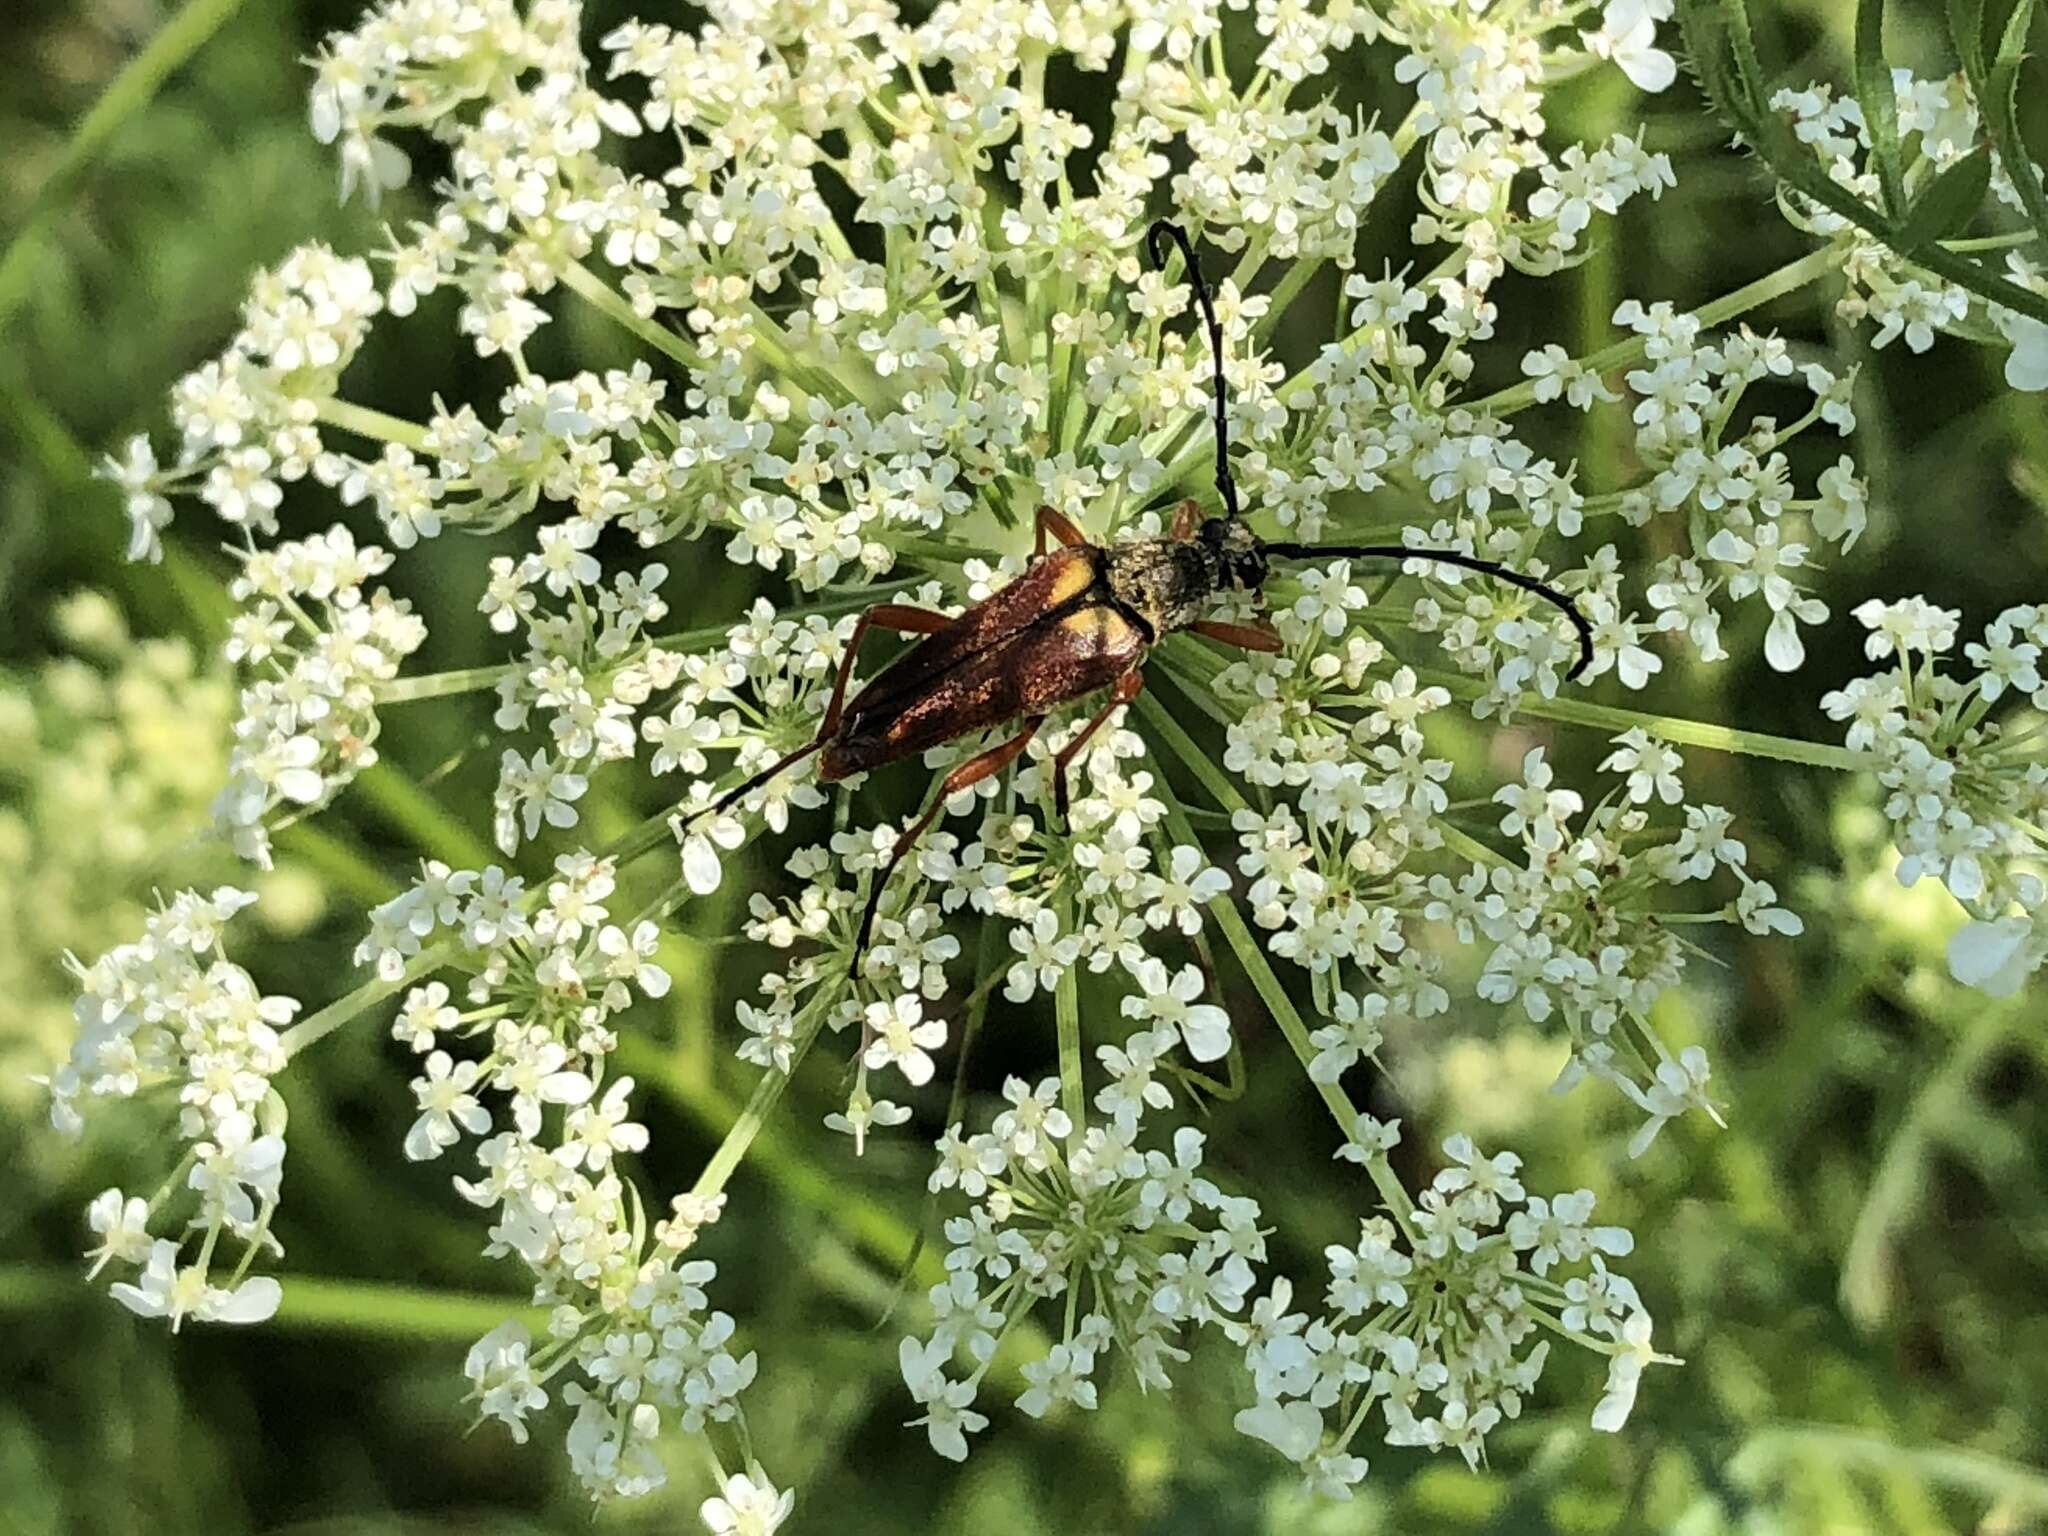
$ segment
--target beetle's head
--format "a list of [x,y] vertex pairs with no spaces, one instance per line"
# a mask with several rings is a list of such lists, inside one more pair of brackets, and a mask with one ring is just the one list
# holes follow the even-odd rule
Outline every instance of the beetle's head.
[[1216,557],[1225,583],[1232,589],[1256,591],[1264,584],[1268,573],[1268,561],[1264,545],[1243,519],[1235,517],[1217,517],[1206,520],[1199,529],[1198,538]]

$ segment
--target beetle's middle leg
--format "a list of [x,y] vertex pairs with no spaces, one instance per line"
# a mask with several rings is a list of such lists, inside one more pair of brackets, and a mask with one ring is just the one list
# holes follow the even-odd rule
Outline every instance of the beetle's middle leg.
[[798,762],[822,749],[837,732],[842,718],[847,688],[866,633],[874,624],[904,634],[926,635],[941,632],[955,622],[946,616],[909,605],[883,603],[863,611],[848,642],[819,731],[809,743],[786,754],[689,817],[685,825],[718,815]]
[[1244,624],[1213,620],[1200,620],[1188,626],[1191,632],[1235,648],[1266,653],[1277,653],[1283,649],[1283,642],[1278,632],[1266,623]]
[[941,814],[948,798],[997,774],[1024,752],[1043,720],[1043,715],[1029,718],[1017,735],[956,767],[944,779],[928,810],[898,837],[886,861],[873,876],[858,931],[853,953],[851,976],[857,980],[878,912],[881,897],[898,866]]
[[1068,820],[1069,789],[1068,773],[1071,762],[1116,710],[1136,699],[1142,690],[1144,682],[1142,671],[1134,667],[1116,680],[1112,687],[1110,699],[1096,715],[1056,754],[1051,767],[1056,815],[1063,828]]

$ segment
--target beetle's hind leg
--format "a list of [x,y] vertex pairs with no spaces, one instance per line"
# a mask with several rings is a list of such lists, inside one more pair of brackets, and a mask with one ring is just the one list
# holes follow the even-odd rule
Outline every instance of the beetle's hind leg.
[[[1045,717],[1038,716],[1028,719],[1017,735],[954,768],[942,782],[929,808],[912,825],[900,833],[888,857],[872,877],[852,955],[850,979],[859,979],[883,893],[897,868],[943,811],[948,798],[998,773],[1024,752]],[[863,1025],[863,1050],[869,1043]]]
[[1072,762],[1116,710],[1136,699],[1144,687],[1143,673],[1135,667],[1113,683],[1110,700],[1056,755],[1051,766],[1056,817],[1063,832],[1067,827],[1070,796],[1069,773]]
[[842,720],[847,689],[863,641],[870,627],[876,625],[904,634],[925,635],[939,633],[955,622],[947,616],[909,605],[883,603],[863,611],[848,642],[819,731],[811,741],[776,760],[686,819],[685,827],[720,814],[801,760],[821,750],[836,734]]

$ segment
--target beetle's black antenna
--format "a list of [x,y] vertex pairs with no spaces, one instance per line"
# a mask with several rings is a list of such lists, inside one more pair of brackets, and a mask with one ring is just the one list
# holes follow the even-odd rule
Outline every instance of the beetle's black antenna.
[[1165,241],[1170,239],[1182,252],[1187,274],[1207,329],[1212,358],[1217,469],[1215,481],[1228,516],[1234,519],[1241,516],[1236,486],[1229,467],[1226,386],[1223,357],[1223,334],[1210,293],[1189,238],[1181,226],[1162,218],[1148,227],[1147,244],[1155,267],[1164,270],[1166,254]]
[[1594,659],[1594,631],[1589,621],[1568,595],[1550,584],[1495,561],[1448,550],[1397,546],[1344,546],[1270,542],[1263,546],[1268,556],[1285,559],[1373,558],[1418,559],[1461,567],[1492,576],[1535,595],[1561,610],[1574,626],[1579,644],[1579,658],[1564,680],[1572,683],[1589,668]]

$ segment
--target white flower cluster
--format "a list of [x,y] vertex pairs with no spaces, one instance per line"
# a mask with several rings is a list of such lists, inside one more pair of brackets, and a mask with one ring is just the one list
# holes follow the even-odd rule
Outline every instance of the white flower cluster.
[[[1622,791],[1605,796],[1574,826],[1584,804],[1578,792],[1558,787],[1541,748],[1525,757],[1522,783],[1498,790],[1503,832],[1521,842],[1526,862],[1518,868],[1499,860],[1476,861],[1462,877],[1430,876],[1426,916],[1452,922],[1462,943],[1490,942],[1476,990],[1483,999],[1522,1010],[1535,1023],[1561,1014],[1574,1050],[1560,1086],[1588,1075],[1616,1084],[1648,1117],[1628,1148],[1640,1156],[1666,1122],[1692,1107],[1720,1120],[1706,1089],[1708,1059],[1696,1045],[1673,1055],[1648,1023],[1655,1001],[1680,977],[1685,949],[1673,924],[1734,921],[1753,934],[1800,933],[1797,915],[1777,906],[1774,887],[1748,874],[1746,846],[1732,836],[1733,815],[1717,805],[1683,806],[1683,825],[1653,824],[1651,805],[1681,803],[1680,755],[1638,728],[1618,737],[1605,766],[1627,776]],[[1669,889],[1711,879],[1720,870],[1736,877],[1736,896],[1716,912],[1675,911],[1661,906]]]
[[[1846,319],[1876,323],[1872,344],[1880,349],[1901,337],[1915,354],[1929,349],[1938,330],[1981,337],[1987,323],[2010,347],[2005,366],[2006,383],[2017,391],[2048,391],[2048,324],[1979,298],[1892,249],[1851,222],[1790,188],[1778,200],[1787,218],[1799,228],[1838,244],[1849,289],[1837,308]],[[1907,149],[1900,176],[1908,199],[1916,197],[1943,172],[1981,149],[1979,109],[1964,75],[1937,80],[1916,78],[1908,69],[1892,70],[1899,140]],[[1817,83],[1802,91],[1782,88],[1771,97],[1771,109],[1789,118],[1796,140],[1810,149],[1832,180],[1871,206],[1881,202],[1881,182],[1863,109],[1858,101]],[[1990,156],[1990,185],[1996,200],[2017,212],[2026,206],[1996,150],[1981,150]],[[2048,296],[2048,274],[2016,250],[2007,254],[2008,277],[2019,286]]]
[[241,690],[226,784],[214,804],[215,821],[241,856],[267,868],[270,863],[270,833],[280,813],[296,817],[319,807],[376,760],[378,686],[396,678],[402,661],[425,641],[426,627],[407,602],[365,584],[389,569],[393,557],[375,545],[358,548],[347,529],[337,524],[326,533],[247,552],[229,593],[241,605],[231,624],[225,655],[252,677]]
[[[1660,668],[1655,633],[1715,658],[1725,600],[1763,599],[1771,661],[1789,669],[1821,607],[1798,586],[1810,543],[1854,540],[1864,496],[1846,461],[1797,496],[1782,447],[1814,420],[1848,431],[1848,381],[1807,369],[1813,408],[1788,429],[1737,407],[1794,372],[1782,344],[1631,303],[1615,316],[1641,340],[1631,405],[1557,347],[1530,354],[1524,385],[1476,399],[1468,388],[1509,269],[1542,276],[1583,258],[1600,218],[1673,182],[1640,135],[1553,148],[1542,113],[1548,84],[1604,60],[1653,91],[1674,75],[1656,41],[1667,0],[1524,4],[943,0],[914,23],[883,0],[712,0],[700,25],[624,24],[586,60],[574,0],[388,0],[317,59],[311,126],[340,152],[343,194],[401,185],[409,133],[434,140],[432,205],[369,265],[309,246],[260,279],[234,347],[178,387],[179,454],[167,471],[140,439],[108,473],[126,492],[138,556],[155,556],[172,494],[198,494],[247,544],[232,655],[252,671],[222,820],[256,859],[281,818],[318,808],[373,755],[380,706],[496,688],[494,830],[509,867],[426,869],[373,917],[357,957],[406,994],[394,1031],[420,1058],[408,1155],[431,1159],[473,1137],[483,1172],[459,1188],[492,1215],[490,1249],[528,1264],[547,1330],[495,1329],[468,1361],[480,1408],[522,1438],[533,1413],[567,1402],[571,1459],[595,1493],[642,1493],[661,1478],[654,1435],[732,1421],[753,1368],[687,1249],[722,1200],[725,1158],[651,1230],[623,1163],[647,1144],[612,1058],[619,1010],[667,990],[658,925],[749,839],[829,803],[807,766],[770,778],[719,817],[689,818],[814,737],[866,601],[886,592],[940,613],[986,597],[1019,571],[1033,509],[1048,503],[1102,541],[1161,533],[1160,506],[1209,476],[1211,359],[1186,279],[1147,266],[1142,232],[1167,207],[1234,266],[1216,285],[1236,470],[1255,516],[1301,537],[1448,547],[1556,583],[1594,623],[1594,671],[1640,689]],[[1080,972],[1110,979],[1129,1032],[1097,1049],[1098,1087],[1014,1084],[987,1134],[948,1130],[933,1186],[963,1191],[933,1331],[900,1357],[935,1446],[962,1455],[995,1343],[1046,1298],[1065,1303],[1060,1339],[1025,1371],[1024,1411],[1090,1404],[1109,1348],[1161,1385],[1191,1325],[1216,1322],[1248,1348],[1261,1403],[1247,1423],[1335,1487],[1354,1481],[1346,1445],[1373,1401],[1393,1434],[1469,1452],[1542,1369],[1527,1329],[1554,1326],[1618,1360],[1602,1423],[1618,1422],[1647,1350],[1647,1316],[1600,1259],[1627,1239],[1588,1225],[1590,1196],[1525,1201],[1510,1160],[1461,1151],[1422,1201],[1390,1204],[1383,1247],[1423,1281],[1310,1328],[1277,1292],[1246,1319],[1265,1245],[1256,1206],[1205,1179],[1198,1132],[1140,1132],[1184,1069],[1231,1054],[1231,1020],[1210,998],[1205,917],[1233,888],[1202,839],[1225,820],[1175,802],[1154,739],[1115,715],[1073,753],[1068,804],[1051,771],[1087,717],[1062,710],[1009,773],[956,796],[886,889],[876,887],[904,829],[849,797],[833,830],[786,859],[793,894],[750,893],[746,937],[790,956],[738,1013],[766,1103],[825,1031],[859,1030],[852,1090],[830,1123],[855,1139],[911,1117],[875,1080],[927,1086],[948,1039],[962,934],[984,923],[985,965],[966,1009],[1051,994],[1068,1029]],[[1393,1022],[1442,1015],[1452,995],[1432,924],[1485,944],[1474,995],[1564,1023],[1578,1070],[1616,1081],[1656,1128],[1706,1099],[1704,1057],[1665,1050],[1644,1017],[1680,969],[1675,920],[1792,930],[1716,807],[1684,805],[1675,752],[1631,731],[1606,762],[1622,783],[1589,811],[1535,753],[1502,799],[1512,859],[1460,831],[1427,718],[1458,701],[1491,718],[1557,695],[1578,654],[1563,614],[1523,587],[1416,559],[1373,597],[1348,566],[1276,570],[1268,594],[1283,650],[1232,663],[1176,637],[1147,662],[1226,725],[1230,822],[1254,927],[1312,976],[1319,1017],[1303,1065],[1330,1097]],[[424,630],[372,582],[398,558],[333,533],[272,545],[283,485],[309,475],[376,519],[397,552],[456,530],[512,536],[476,595],[483,623],[514,650],[501,670],[398,679]],[[404,318],[446,288],[463,335],[510,378],[495,407],[419,403],[414,422],[348,404],[337,385],[378,312]],[[577,823],[597,771],[640,754],[669,776],[681,878],[640,916],[614,922],[612,859],[526,845]],[[1511,430],[1514,411],[1552,400],[1633,410],[1645,483],[1591,495]],[[1349,271],[1378,190],[1419,160],[1421,273]],[[526,353],[542,326],[579,305],[650,355],[611,372],[537,372]],[[1416,102],[1384,129],[1324,99],[1346,48],[1387,41]],[[1322,265],[1345,272],[1338,338],[1294,371],[1266,348]],[[780,595],[664,634],[673,585],[720,557]],[[701,1510],[714,1533],[772,1531],[792,1505],[750,1461]],[[1639,602],[1616,544],[1579,547],[1590,521],[1671,529]],[[1106,75],[1095,123],[1049,104],[1048,71]],[[1668,889],[1723,872],[1740,893],[1719,911],[1667,911]],[[1429,635],[1456,672],[1421,672],[1410,633]],[[1233,78],[1225,26],[1256,51],[1256,75]],[[949,768],[988,744],[956,741],[924,755]]]
[[[1422,722],[1452,698],[1405,667],[1365,685],[1384,653],[1357,625],[1371,614],[1366,594],[1342,563],[1303,576],[1301,597],[1273,617],[1285,649],[1236,661],[1215,678],[1216,692],[1236,708],[1224,765],[1254,783],[1288,791],[1296,803],[1235,813],[1252,920],[1273,932],[1272,951],[1312,971],[1319,1010],[1331,1021],[1314,1031],[1310,1076],[1331,1083],[1378,1049],[1391,1023],[1426,1021],[1450,1008],[1452,981],[1426,936],[1427,924],[1450,923],[1461,945],[1481,947],[1475,997],[1565,1026],[1574,1052],[1567,1083],[1588,1074],[1617,1085],[1648,1117],[1631,1150],[1640,1153],[1664,1124],[1689,1106],[1716,1113],[1705,1092],[1706,1060],[1696,1046],[1674,1055],[1647,1023],[1656,998],[1680,979],[1686,952],[1673,923],[1734,922],[1755,933],[1797,934],[1801,923],[1747,867],[1748,855],[1724,807],[1685,804],[1679,752],[1639,727],[1618,735],[1603,766],[1622,778],[1587,814],[1584,796],[1559,784],[1542,748],[1526,754],[1521,782],[1496,791],[1501,831],[1522,849],[1519,864],[1482,847],[1459,874],[1429,873],[1419,856],[1442,850],[1452,763],[1429,753]],[[1737,894],[1716,912],[1673,907],[1674,890],[1720,873],[1734,876]]]
[[[1593,1195],[1585,1189],[1548,1199],[1526,1193],[1514,1153],[1483,1154],[1462,1134],[1443,1142],[1447,1163],[1414,1205],[1361,1221],[1358,1243],[1324,1250],[1331,1271],[1322,1316],[1293,1310],[1293,1286],[1277,1277],[1237,1329],[1259,1402],[1237,1414],[1236,1427],[1299,1464],[1312,1488],[1345,1499],[1369,1469],[1354,1447],[1376,1408],[1385,1444],[1456,1450],[1476,1468],[1489,1431],[1519,1415],[1549,1359],[1550,1334],[1610,1357],[1606,1389],[1591,1418],[1596,1430],[1618,1431],[1631,1411],[1643,1367],[1668,1358],[1653,1352],[1651,1319],[1632,1284],[1604,1261],[1633,1251],[1626,1229],[1592,1225]],[[1400,1125],[1364,1117],[1341,1155],[1371,1162],[1398,1143]]]
[[1950,943],[1949,960],[1954,978],[1996,996],[2011,996],[2048,958],[2048,758],[2042,751],[2043,716],[2048,714],[2048,687],[2040,661],[2048,645],[2048,608],[2030,604],[2004,610],[1962,651],[1969,671],[1959,676],[1949,663],[1960,637],[1960,614],[1915,597],[1888,603],[1872,598],[1854,611],[1868,631],[1864,651],[1872,661],[1891,661],[1891,669],[1854,681],[1822,700],[1829,717],[1847,724],[1847,746],[1871,754],[1900,857],[1896,878],[1907,887],[1931,874],[1971,915]]
[[[934,1450],[956,1461],[967,1457],[969,1436],[988,1424],[973,1406],[999,1342],[1044,1303],[1063,1316],[1059,1341],[1020,1369],[1026,1388],[1016,1401],[1022,1412],[1041,1418],[1059,1403],[1095,1408],[1097,1364],[1113,1349],[1124,1356],[1140,1385],[1167,1389],[1189,1332],[1204,1325],[1223,1325],[1241,1311],[1267,1253],[1256,1201],[1226,1193],[1202,1173],[1205,1138],[1191,1127],[1174,1131],[1171,1151],[1138,1149],[1141,1107],[1134,1104],[1109,1124],[1082,1128],[1059,1106],[1060,1082],[1050,1079],[1035,1088],[1011,1078],[1004,1108],[986,1132],[964,1137],[956,1125],[941,1139],[931,1190],[958,1189],[972,1204],[945,1222],[947,1280],[929,1292],[935,1318],[930,1337],[902,1339],[899,1365]],[[963,1353],[969,1363],[964,1374],[951,1374]]]
[[[692,793],[700,804],[711,794],[709,753],[730,751],[737,778],[748,779],[814,738],[856,621],[851,615],[834,622],[814,613],[800,622],[779,617],[774,603],[757,598],[743,621],[726,632],[722,648],[682,659],[679,681],[667,714],[643,719],[640,732],[655,749],[649,766],[656,775],[680,771],[695,776]],[[738,848],[747,836],[743,813],[757,815],[775,833],[786,831],[792,811],[814,810],[826,803],[824,795],[801,769],[769,779],[728,814],[698,824],[683,839],[683,867],[692,890],[706,895],[720,883],[720,853]]]
[[[1613,319],[1644,338],[1644,366],[1629,372],[1638,457],[1655,472],[1645,484],[1602,500],[1633,526],[1670,513],[1672,532],[1686,541],[1685,552],[1665,555],[1652,566],[1647,591],[1657,631],[1682,637],[1704,661],[1723,658],[1719,627],[1725,612],[1716,600],[1758,599],[1769,616],[1763,654],[1776,671],[1795,672],[1806,659],[1798,625],[1817,625],[1828,618],[1827,606],[1802,587],[1815,538],[1850,549],[1867,525],[1867,491],[1846,454],[1820,475],[1812,495],[1800,496],[1785,447],[1818,422],[1845,436],[1853,430],[1853,370],[1839,376],[1817,363],[1796,366],[1786,343],[1774,334],[1758,336],[1745,327],[1716,341],[1702,340],[1699,322],[1661,302],[1647,307],[1632,299],[1619,306]],[[1746,395],[1758,389],[1801,389],[1812,398],[1798,418],[1782,428],[1775,416],[1759,413],[1740,425],[1735,416]],[[1662,667],[1631,632],[1617,643],[1620,676],[1636,688]],[[1559,353],[1547,363],[1534,353],[1523,365],[1538,376],[1538,391],[1577,387]],[[1603,592],[1586,599],[1600,631],[1612,623],[1613,599]],[[1612,546],[1595,558],[1595,567],[1611,571]]]
[[[78,969],[77,1035],[68,1059],[49,1076],[53,1124],[67,1134],[78,1135],[95,1100],[174,1096],[183,1155],[150,1200],[109,1188],[90,1204],[87,1221],[99,1240],[89,1254],[94,1276],[111,1263],[140,1269],[135,1279],[114,1284],[111,1294],[140,1315],[167,1318],[174,1330],[189,1316],[208,1322],[259,1322],[275,1313],[281,1294],[277,1280],[247,1273],[261,1254],[283,1252],[268,1227],[280,1195],[286,1112],[271,1080],[287,1060],[280,1033],[299,1008],[294,999],[262,994],[246,970],[225,958],[223,930],[255,897],[225,886],[208,894],[183,891],[147,919],[143,935]],[[195,1208],[175,1235],[165,1235],[169,1207],[182,1191],[192,1194]],[[218,1278],[224,1238],[243,1250],[225,1281]],[[181,1263],[188,1242],[198,1251]]]
[[755,1358],[732,1351],[733,1319],[706,1306],[715,1265],[683,1256],[722,1208],[723,1196],[676,1198],[671,1216],[648,1227],[638,1190],[620,1169],[619,1158],[645,1150],[649,1133],[632,1118],[633,1078],[607,1074],[617,1039],[610,1020],[637,996],[664,997],[671,980],[651,957],[659,934],[652,921],[609,922],[616,873],[611,862],[577,852],[557,859],[554,878],[532,897],[498,866],[470,872],[430,862],[413,885],[378,909],[359,955],[386,977],[418,976],[435,960],[469,973],[463,1008],[438,979],[414,986],[404,997],[392,1034],[424,1060],[412,1088],[419,1112],[404,1143],[409,1158],[433,1159],[471,1135],[482,1174],[454,1182],[465,1199],[493,1213],[486,1255],[516,1257],[532,1271],[534,1303],[551,1308],[546,1339],[537,1347],[523,1324],[511,1320],[477,1342],[466,1367],[483,1415],[501,1420],[523,1442],[528,1418],[557,1396],[577,1411],[566,1438],[572,1465],[595,1495],[637,1495],[660,1485],[666,1475],[653,1445],[667,1423],[694,1434],[738,1415],[737,1396],[754,1377]]
[[332,484],[338,466],[326,453],[319,429],[320,406],[335,395],[341,375],[360,348],[383,302],[368,262],[315,244],[296,249],[277,269],[257,274],[243,310],[244,327],[227,352],[181,379],[172,391],[171,414],[181,438],[172,466],[162,469],[146,436],[132,438],[122,458],[106,460],[101,472],[123,490],[131,526],[130,559],[161,559],[160,533],[172,520],[171,494],[194,494],[247,543],[259,534],[275,534],[284,485],[313,473]]

